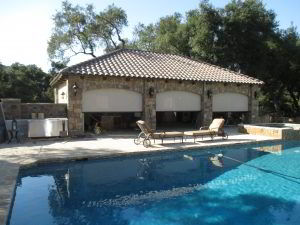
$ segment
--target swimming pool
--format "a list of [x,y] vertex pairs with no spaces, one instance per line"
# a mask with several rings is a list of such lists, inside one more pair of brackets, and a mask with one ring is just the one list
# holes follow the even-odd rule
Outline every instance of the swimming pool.
[[139,225],[166,224],[170,225],[193,224],[261,224],[265,225],[300,224],[300,141],[286,141],[261,144],[193,151],[185,151],[86,161],[39,165],[21,170],[18,178],[15,198],[10,217],[9,225],[30,224],[47,225],[61,224],[84,225],[118,225],[122,224]]

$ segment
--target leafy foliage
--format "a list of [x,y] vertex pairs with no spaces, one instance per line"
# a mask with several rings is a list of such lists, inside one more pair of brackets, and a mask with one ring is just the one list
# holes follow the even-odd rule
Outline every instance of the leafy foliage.
[[96,50],[103,45],[108,51],[119,47],[116,38],[122,43],[123,47],[126,41],[121,38],[122,27],[127,26],[127,16],[124,10],[113,5],[108,6],[106,10],[97,14],[94,9],[93,5],[89,4],[85,8],[78,5],[74,6],[67,1],[63,1],[61,11],[57,11],[53,18],[55,27],[48,43],[48,55],[51,60],[57,59],[66,65],[71,57],[80,54],[85,54],[96,58]]
[[223,22],[219,11],[206,1],[202,1],[199,6],[199,9],[192,10],[187,13],[187,26],[189,27],[190,33],[189,44],[191,47],[192,56],[196,58],[202,59],[210,62],[217,63],[223,55],[223,50],[219,47],[222,34],[221,29],[223,25]]
[[136,36],[132,45],[141,49],[166,52],[186,55],[198,59],[204,60],[240,72],[251,75],[264,81],[262,103],[271,111],[276,112],[282,115],[299,115],[300,111],[300,82],[300,56],[300,39],[295,27],[292,27],[286,30],[279,30],[275,13],[271,10],[267,10],[261,0],[233,0],[223,8],[217,9],[210,4],[208,0],[204,0],[199,4],[199,8],[187,12],[185,20],[178,14],[161,18],[159,22],[147,25],[139,24],[135,31]]
[[53,92],[49,93],[49,84],[51,76],[46,73],[44,73],[41,69],[34,65],[30,65],[26,66],[18,63],[15,63],[10,66],[5,66],[0,63],[0,98],[20,98],[24,102],[51,102],[53,99]]
[[59,73],[59,71],[67,67],[66,63],[62,62],[59,62],[51,61],[51,67],[49,71],[50,75],[54,76]]
[[289,116],[294,115],[299,116],[300,110],[300,62],[300,42],[299,33],[297,32],[295,27],[292,26],[286,30],[281,30],[278,34],[277,38],[270,42],[269,43],[269,59],[266,63],[268,73],[265,74],[266,83],[263,89],[265,97],[263,102],[269,109],[269,111],[276,111]]
[[121,38],[121,34],[123,27],[128,25],[127,16],[124,10],[113,5],[109,5],[107,9],[97,15],[96,16],[96,34],[105,42],[106,50],[106,51],[110,51],[114,49],[116,49],[120,47],[116,40],[113,40],[115,36],[120,43],[121,41],[121,47],[124,47],[126,43],[125,39]]
[[136,27],[134,33],[136,38],[137,39],[133,41],[132,45],[137,48],[152,51],[164,52],[165,53],[181,54],[189,56],[190,54],[190,49],[188,45],[188,38],[189,38],[186,24],[182,23],[182,16],[178,13],[173,14],[175,15],[168,16],[161,18],[159,22],[155,24],[150,24],[147,26],[140,24]]
[[300,37],[296,27],[292,26],[285,30],[279,30],[275,13],[271,10],[267,10],[265,6],[261,0],[233,0],[223,8],[216,8],[207,0],[200,1],[199,7],[186,13],[185,17],[178,13],[162,17],[157,23],[152,23],[148,25],[140,24],[135,28],[134,39],[129,41],[121,37],[122,29],[128,25],[126,11],[113,5],[108,6],[105,10],[97,13],[91,4],[84,7],[73,5],[67,1],[62,2],[62,7],[53,17],[55,27],[48,43],[48,54],[52,62],[51,65],[50,76],[34,65],[26,66],[16,63],[10,66],[5,66],[0,63],[0,97],[21,97],[24,102],[50,101],[52,97],[49,81],[51,76],[66,66],[71,56],[79,54],[84,54],[95,57],[98,48],[103,48],[108,51],[123,47],[127,47],[160,52],[179,54],[206,61],[240,72],[253,76],[265,81],[260,99],[260,103],[270,112],[275,112],[282,115],[295,116],[300,114]]

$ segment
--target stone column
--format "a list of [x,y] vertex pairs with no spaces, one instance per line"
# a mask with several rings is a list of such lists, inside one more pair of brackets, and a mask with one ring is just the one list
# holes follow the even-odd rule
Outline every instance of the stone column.
[[[69,92],[68,99],[68,104],[67,108],[68,114],[68,122],[69,135],[79,135],[84,133],[84,116],[82,112],[82,102],[83,84],[84,84],[83,80],[76,76],[69,76],[68,83],[68,94]],[[77,88],[77,92],[75,95],[73,87],[76,82]]]
[[[156,129],[156,92],[157,92],[154,81],[151,81],[147,80],[146,82],[145,80],[144,87],[143,99],[144,107],[143,106],[144,114],[144,119],[147,124],[153,129]],[[150,93],[150,89],[153,89],[153,93]]]
[[[207,126],[211,124],[212,118],[212,104],[213,92],[211,84],[209,84],[205,82],[203,82],[203,89],[202,98],[203,100],[202,105],[202,109],[201,109],[203,117],[202,118],[203,123],[202,126]],[[210,92],[210,96],[208,96],[208,91]]]

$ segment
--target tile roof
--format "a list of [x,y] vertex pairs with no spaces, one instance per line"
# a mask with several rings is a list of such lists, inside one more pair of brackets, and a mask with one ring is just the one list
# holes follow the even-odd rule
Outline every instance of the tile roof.
[[180,80],[202,81],[217,82],[241,83],[252,84],[263,84],[263,82],[252,77],[242,74],[217,66],[200,61],[198,61],[182,56],[171,54],[165,54],[146,51],[125,49],[121,49],[90,60],[68,67],[60,71],[60,75],[83,75],[106,76],[134,77],[141,78],[175,79]]

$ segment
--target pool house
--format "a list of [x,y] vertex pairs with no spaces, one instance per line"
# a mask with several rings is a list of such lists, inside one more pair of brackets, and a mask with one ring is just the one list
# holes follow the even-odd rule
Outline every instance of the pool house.
[[241,122],[254,123],[258,118],[258,105],[257,94],[263,82],[255,78],[204,62],[178,55],[126,49],[121,49],[63,69],[51,82],[55,93],[55,103],[66,103],[69,123],[69,134],[80,134],[93,128],[97,122],[105,130],[126,129],[134,129],[136,120],[143,119],[154,129],[162,127],[182,127],[193,128],[210,124],[214,117],[224,117],[227,124],[236,124]]

